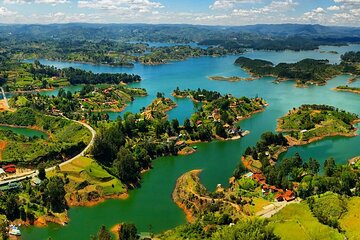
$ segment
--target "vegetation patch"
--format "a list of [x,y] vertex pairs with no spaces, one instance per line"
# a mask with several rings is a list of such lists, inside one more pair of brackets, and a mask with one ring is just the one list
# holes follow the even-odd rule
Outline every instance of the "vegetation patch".
[[14,132],[5,130],[0,130],[0,134],[1,140],[7,142],[5,149],[2,152],[2,162],[15,163],[22,165],[33,166],[43,162],[49,165],[66,160],[70,158],[83,150],[90,141],[91,137],[91,134],[89,130],[80,124],[63,118],[45,115],[29,108],[21,108],[15,112],[4,112],[0,113],[0,123],[10,125],[35,128],[45,132],[49,135],[49,138],[27,137],[23,135],[15,134]]
[[344,236],[337,231],[337,230],[325,225],[321,224],[316,217],[313,216],[311,210],[305,202],[300,204],[292,204],[288,205],[270,219],[271,224],[274,228],[274,233],[282,239],[300,239],[304,240],[319,239],[337,239],[339,240],[344,239]]
[[351,240],[355,240],[359,239],[360,234],[360,230],[358,226],[358,222],[360,217],[360,197],[353,197],[348,200],[347,205],[348,210],[338,221],[340,225],[340,228],[344,231],[347,238]]
[[288,139],[291,145],[299,145],[308,143],[330,136],[355,136],[356,128],[352,125],[360,120],[357,115],[336,108],[331,106],[323,105],[302,105],[300,108],[291,110],[288,114],[278,120],[278,125],[277,130],[283,132],[290,132]]
[[360,94],[360,88],[358,87],[351,87],[347,85],[343,86],[339,86],[333,89],[337,91],[350,92],[358,94]]
[[48,176],[59,176],[64,177],[65,181],[66,200],[69,206],[91,206],[99,203],[103,201],[107,198],[127,198],[127,188],[122,182],[115,177],[111,175],[102,167],[92,159],[85,157],[79,157],[73,161],[54,170],[48,173]]

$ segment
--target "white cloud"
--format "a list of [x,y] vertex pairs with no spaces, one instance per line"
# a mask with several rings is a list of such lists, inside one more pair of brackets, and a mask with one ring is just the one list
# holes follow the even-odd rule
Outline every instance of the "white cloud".
[[341,3],[345,4],[356,5],[360,4],[360,0],[334,0],[335,3]]
[[319,14],[323,14],[327,12],[323,9],[324,8],[319,7],[315,9],[314,8],[313,12]]
[[214,10],[217,9],[228,9],[233,8],[236,4],[247,3],[258,3],[262,1],[260,0],[216,0],[213,4],[209,6],[209,8]]
[[291,10],[293,10],[296,5],[298,5],[298,3],[293,1],[294,0],[286,0],[284,1],[273,1],[269,4],[261,8],[243,9],[234,9],[232,15],[237,16],[241,16],[245,17],[256,14],[262,14],[259,16],[263,16],[265,14],[270,14],[274,13],[285,12]]
[[132,11],[142,13],[151,13],[152,9],[162,8],[164,7],[161,3],[148,0],[82,0],[78,1],[78,7],[81,8],[100,9],[105,10]]
[[342,8],[336,5],[334,5],[329,7],[328,6],[327,10],[332,11],[337,11],[341,9]]
[[4,4],[29,4],[33,3],[42,4],[48,4],[55,5],[60,4],[69,3],[69,0],[4,0]]
[[4,17],[9,16],[16,15],[16,12],[11,11],[4,7],[0,7],[0,16],[6,16]]

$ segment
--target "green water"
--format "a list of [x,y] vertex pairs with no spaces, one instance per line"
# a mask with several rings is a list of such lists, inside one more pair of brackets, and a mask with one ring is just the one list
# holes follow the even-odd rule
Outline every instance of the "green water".
[[[126,110],[137,112],[141,107],[150,103],[159,90],[169,97],[172,90],[179,86],[183,88],[204,88],[234,95],[253,97],[257,94],[267,100],[270,105],[265,111],[241,122],[241,128],[250,130],[251,134],[242,139],[234,141],[203,143],[198,145],[198,152],[192,155],[160,158],[153,162],[153,169],[143,176],[141,188],[131,191],[128,200],[110,200],[91,208],[81,207],[69,209],[70,222],[67,226],[51,225],[45,228],[39,228],[31,227],[22,229],[23,239],[43,240],[49,237],[60,240],[65,239],[88,240],[91,234],[95,234],[102,224],[110,228],[120,222],[130,222],[135,223],[140,231],[149,231],[149,224],[152,231],[157,232],[172,228],[187,221],[183,213],[171,200],[171,194],[177,178],[185,172],[194,169],[203,169],[201,180],[208,189],[213,190],[218,183],[226,184],[246,147],[254,145],[258,140],[261,134],[266,131],[274,131],[276,127],[276,119],[285,114],[290,109],[306,103],[327,104],[360,114],[359,102],[360,95],[332,91],[331,88],[340,85],[344,85],[349,77],[345,75],[337,77],[329,82],[326,86],[303,88],[295,88],[293,82],[287,82],[279,84],[272,83],[273,78],[264,78],[254,81],[232,82],[214,81],[208,80],[208,76],[220,75],[227,76],[248,76],[246,72],[232,64],[238,56],[229,56],[218,58],[207,57],[190,59],[186,61],[157,66],[147,66],[137,65],[132,69],[46,61],[42,60],[43,63],[55,65],[59,67],[73,66],[97,72],[126,72],[140,74],[144,80],[134,86],[147,88],[149,96],[142,98],[137,98]],[[290,149],[287,155],[291,155],[298,151],[304,158],[313,157],[321,161],[331,156],[335,158],[339,163],[345,163],[348,159],[360,154],[358,147],[360,143],[360,137],[346,138],[327,138],[322,141],[305,146]],[[320,59],[329,56],[332,62],[339,62],[341,52],[349,50],[360,50],[359,44],[350,47],[334,48],[339,54],[326,54],[319,51],[293,52],[251,52],[247,55],[255,56],[276,62],[293,62],[309,56]],[[194,109],[193,103],[187,99],[182,99],[177,101],[179,107],[169,112],[169,118],[177,118],[181,121],[190,116]],[[120,114],[114,113],[113,119]],[[331,47],[324,47],[328,52]]]
[[41,131],[28,128],[16,127],[4,126],[0,126],[0,130],[9,130],[17,134],[26,136],[27,137],[38,137],[47,138],[48,136],[47,134]]

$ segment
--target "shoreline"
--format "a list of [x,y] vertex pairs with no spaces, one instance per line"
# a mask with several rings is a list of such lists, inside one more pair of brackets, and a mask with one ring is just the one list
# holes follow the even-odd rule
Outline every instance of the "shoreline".
[[106,200],[115,199],[124,200],[128,198],[129,196],[128,192],[124,192],[126,193],[114,194],[106,195],[98,198],[96,201],[82,201],[78,202],[67,200],[67,203],[69,207],[93,207],[106,201]]
[[4,124],[0,123],[0,126],[15,128],[24,129],[29,129],[39,131],[47,135],[48,138],[52,137],[51,136],[51,134],[46,131],[42,129],[38,126],[21,126],[8,124]]
[[300,146],[305,145],[322,140],[326,138],[335,137],[355,137],[359,135],[355,133],[341,133],[343,134],[337,133],[333,133],[331,134],[327,134],[323,136],[316,137],[310,138],[311,139],[305,141],[303,140],[298,140],[290,136],[286,135],[285,137],[288,141],[290,147],[295,146]]
[[344,89],[336,87],[337,88],[334,88],[330,89],[335,91],[342,92],[348,92],[358,94],[360,94],[360,87],[358,90],[350,89],[346,89],[346,88]]
[[[179,184],[181,184],[182,179],[184,175],[181,175],[176,181],[176,183],[174,189],[172,193],[172,199],[175,204],[181,209],[182,209],[185,214],[187,222],[190,223],[194,223],[195,219],[196,219],[193,213],[187,208],[185,204],[181,202],[181,199],[177,195],[176,191],[179,187]],[[199,174],[203,171],[200,169],[195,169],[197,170],[191,170],[189,173],[192,175],[196,175],[198,178]]]

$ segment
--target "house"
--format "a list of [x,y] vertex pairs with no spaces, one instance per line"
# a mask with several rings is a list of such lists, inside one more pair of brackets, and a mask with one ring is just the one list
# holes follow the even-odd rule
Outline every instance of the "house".
[[256,180],[257,182],[261,184],[265,184],[265,176],[261,173],[255,173],[252,175],[252,179]]
[[175,146],[177,146],[181,147],[186,145],[187,144],[183,141],[179,141],[175,143]]
[[203,122],[201,120],[197,120],[199,121],[196,121],[196,124],[198,127],[202,125]]
[[264,196],[268,194],[270,190],[269,186],[267,185],[263,185],[262,188],[262,195]]
[[252,172],[249,172],[245,174],[244,177],[248,178],[252,178],[253,174]]
[[278,192],[275,196],[275,200],[279,202],[280,202],[284,201],[283,194],[279,193]]
[[175,141],[179,138],[175,136],[171,136],[173,137],[169,137],[167,140],[167,142]]
[[16,168],[14,164],[8,164],[10,165],[6,165],[1,168],[7,173],[16,173]]
[[295,200],[296,196],[295,198],[295,193],[291,190],[287,190],[284,195],[284,198],[287,202]]
[[230,128],[230,125],[227,123],[222,126],[225,128]]
[[270,192],[273,193],[280,191],[278,190],[280,189],[278,189],[274,186],[270,186]]

